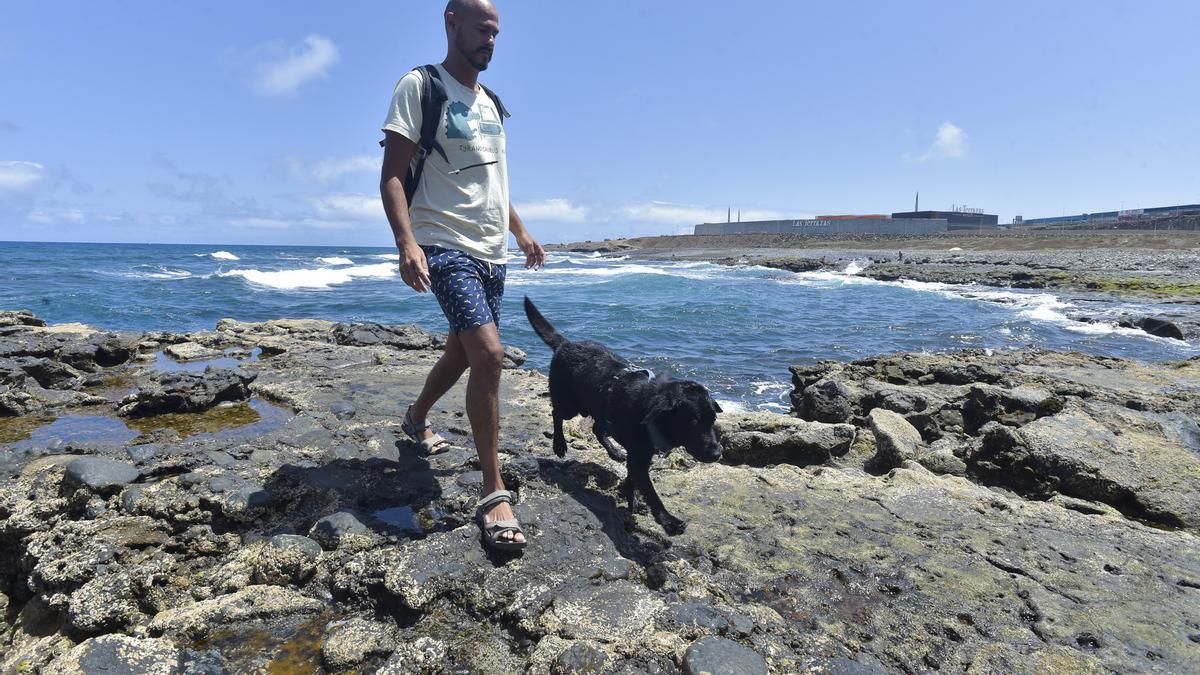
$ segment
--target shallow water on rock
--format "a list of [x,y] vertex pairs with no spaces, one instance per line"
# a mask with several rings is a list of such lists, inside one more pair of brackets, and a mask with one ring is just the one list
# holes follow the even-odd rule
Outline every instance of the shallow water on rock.
[[[226,356],[208,359],[201,359],[185,361],[178,361],[170,357],[161,351],[155,353],[155,361],[148,366],[154,370],[165,372],[204,372],[209,366],[233,368],[249,362],[255,362],[259,360],[262,352],[261,348],[255,347],[248,356],[241,359],[235,356]],[[236,350],[226,350],[226,354],[235,354]]]
[[291,412],[261,400],[252,398],[248,402],[232,405],[220,405],[200,413],[174,413],[127,419],[128,426],[142,433],[149,433],[163,429],[172,429],[185,438],[200,434],[212,434],[219,438],[239,438],[258,435],[281,427],[292,416]]
[[422,526],[417,514],[410,506],[404,505],[374,511],[372,516],[388,525],[412,534],[423,534],[425,530]]
[[216,634],[206,639],[193,643],[193,647],[201,650],[216,649],[237,672],[277,674],[308,673],[321,672],[321,651],[325,638],[325,627],[332,618],[328,613],[298,624],[286,625],[275,628],[259,628],[246,631],[229,631]]
[[0,418],[0,468],[10,471],[24,463],[30,455],[51,454],[72,445],[99,444],[121,446],[143,435],[166,429],[174,430],[183,438],[205,434],[218,438],[242,438],[260,435],[282,427],[292,416],[291,411],[258,399],[252,399],[244,403],[218,406],[205,412],[170,414],[128,419],[102,414],[68,414],[55,417],[22,417]]

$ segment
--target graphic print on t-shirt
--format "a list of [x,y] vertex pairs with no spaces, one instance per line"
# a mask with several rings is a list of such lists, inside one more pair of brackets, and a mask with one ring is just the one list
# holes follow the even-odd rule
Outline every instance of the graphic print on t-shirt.
[[463,103],[459,101],[453,101],[446,107],[447,125],[446,135],[448,139],[459,139],[472,140],[474,137],[474,133],[469,124],[470,109]]
[[481,136],[500,136],[502,132],[502,126],[498,115],[492,107],[484,105],[478,106],[478,110],[471,110],[464,102],[454,101],[447,105],[446,111],[447,129],[446,133],[447,139],[458,139],[471,140],[475,138],[475,127]]

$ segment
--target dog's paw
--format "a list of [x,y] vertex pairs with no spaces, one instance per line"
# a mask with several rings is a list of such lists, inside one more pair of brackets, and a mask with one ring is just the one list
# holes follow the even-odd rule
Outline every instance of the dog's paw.
[[610,457],[612,459],[617,462],[622,463],[626,462],[627,458],[626,453],[618,448],[606,448],[607,453]]
[[661,525],[668,535],[675,536],[683,534],[686,529],[686,523],[678,518],[670,517],[662,519]]

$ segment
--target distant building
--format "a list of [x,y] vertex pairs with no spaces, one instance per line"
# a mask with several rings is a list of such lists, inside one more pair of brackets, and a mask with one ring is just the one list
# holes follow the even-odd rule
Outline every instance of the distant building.
[[957,207],[949,211],[924,211],[902,212],[893,213],[892,218],[939,219],[947,220],[949,230],[984,229],[993,229],[998,227],[998,215],[984,213],[982,209],[976,209],[964,207]]
[[786,234],[922,234],[948,231],[946,219],[914,218],[891,218],[884,216],[824,216],[812,219],[752,221],[701,224],[695,226],[694,234],[701,235],[765,233]]
[[1025,219],[1024,226],[1043,225],[1058,225],[1072,223],[1094,223],[1120,221],[1134,221],[1142,219],[1157,218],[1187,215],[1200,215],[1200,204],[1181,205],[1092,213],[1075,214],[1056,217]]

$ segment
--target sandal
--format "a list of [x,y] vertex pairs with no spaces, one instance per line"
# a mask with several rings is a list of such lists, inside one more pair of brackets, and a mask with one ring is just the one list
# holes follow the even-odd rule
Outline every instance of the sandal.
[[476,511],[476,521],[482,532],[485,544],[493,549],[503,551],[511,551],[523,549],[528,541],[516,541],[512,539],[504,539],[500,536],[507,532],[525,535],[516,518],[503,519],[488,523],[484,514],[502,502],[512,504],[512,494],[506,490],[496,490],[479,501]]
[[450,443],[443,437],[436,433],[427,438],[422,438],[422,433],[431,428],[431,424],[427,421],[419,428],[411,419],[411,406],[409,406],[401,425],[402,432],[412,441],[420,445],[424,452],[431,455],[443,452],[450,447]]

